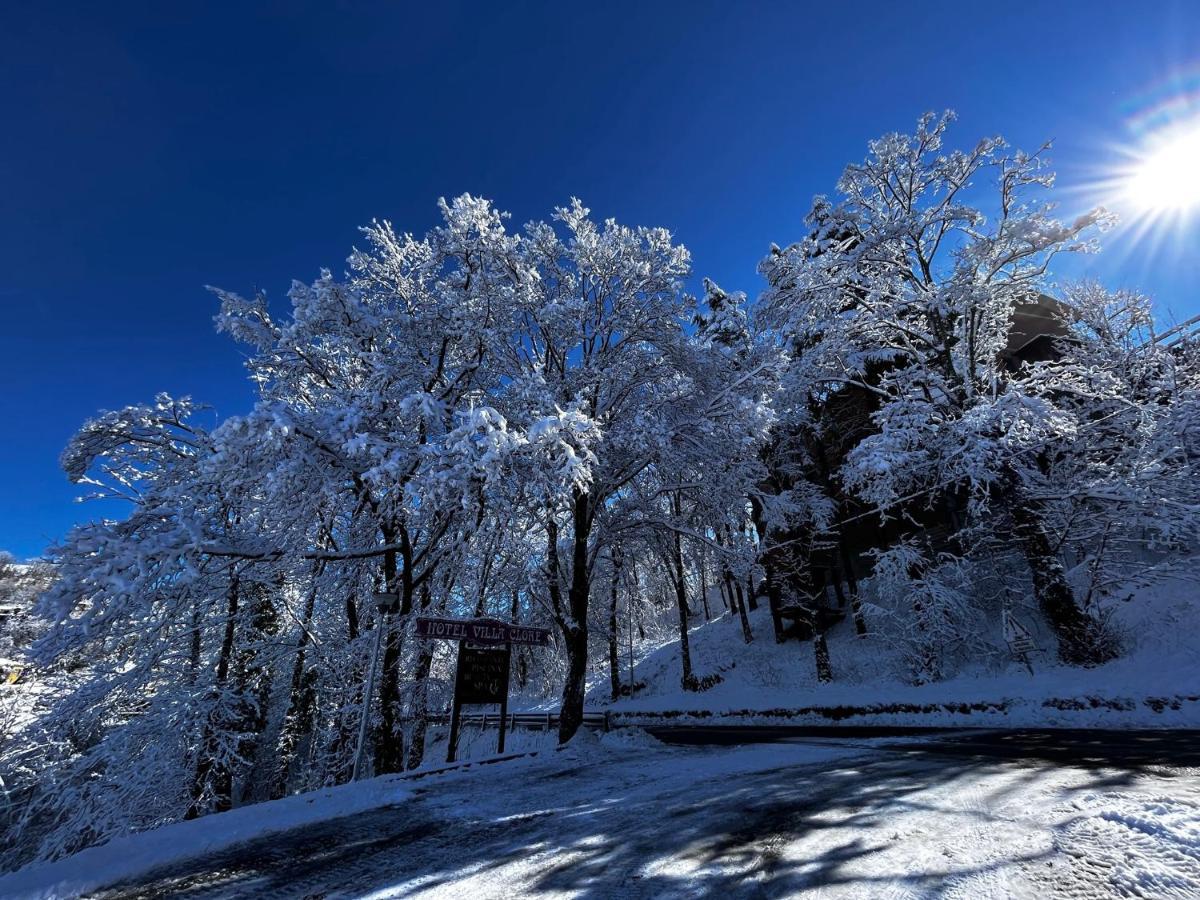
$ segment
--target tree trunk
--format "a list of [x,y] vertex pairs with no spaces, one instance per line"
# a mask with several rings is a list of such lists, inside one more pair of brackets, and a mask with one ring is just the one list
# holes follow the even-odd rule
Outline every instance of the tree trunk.
[[831,567],[828,573],[828,580],[832,584],[837,601],[837,606],[838,610],[845,610],[848,604],[847,596],[842,585],[842,581],[839,574],[835,568]]
[[612,555],[612,569],[609,612],[608,649],[611,699],[615,701],[620,697],[620,678],[618,652],[618,634],[617,611],[618,605],[620,569],[621,562],[619,551],[614,548]]
[[723,573],[724,580],[729,598],[731,612],[736,613],[740,613],[742,607],[741,596],[741,588],[737,581],[733,578],[731,570],[726,567]]
[[833,675],[826,636],[827,618],[824,614],[824,582],[812,578],[813,570],[809,568],[809,579],[811,583],[806,605],[810,611],[813,639],[814,658],[818,683],[826,683],[832,681]]
[[755,524],[760,536],[759,547],[770,614],[776,643],[782,643],[785,638],[781,611],[783,603],[780,570],[779,550],[771,542],[772,538],[765,524]]
[[401,700],[399,680],[399,672],[403,646],[403,633],[391,614],[385,613],[377,617],[376,627],[385,629],[383,657],[381,667],[381,680],[379,692],[380,722],[374,738],[374,774],[377,776],[403,771],[404,740],[401,724]]
[[747,576],[747,592],[746,590],[747,603],[749,610],[753,611],[758,609],[758,604],[756,591],[754,590],[752,577],[749,573]]
[[782,604],[782,591],[779,579],[776,575],[773,565],[765,557],[765,581],[774,634],[776,643],[782,643],[785,638],[781,612]]
[[[403,629],[395,624],[388,613],[379,617],[376,626],[385,628],[384,651],[380,679],[380,725],[375,734],[374,761],[374,774],[379,775],[404,771],[404,740],[401,724],[400,666],[403,646]],[[407,541],[407,531],[402,525],[397,529],[390,526],[381,530],[386,544],[394,543],[398,531],[401,539],[404,564],[402,577],[398,580],[397,554],[394,550],[386,551],[383,560],[383,574],[384,590],[401,592],[400,623],[412,611],[412,590],[411,549]]]
[[[224,729],[227,723],[222,721],[219,707],[210,713],[205,727],[191,793],[191,802],[184,818],[193,819],[206,813],[228,810],[232,805],[232,774],[226,760],[217,757],[220,749],[217,731]],[[213,697],[219,703],[222,690],[228,678],[236,628],[240,585],[237,572],[231,567],[226,596],[227,610],[224,634],[218,657]]]
[[734,576],[726,561],[723,557],[721,561],[722,574],[731,607],[731,613],[736,612],[739,618],[745,643],[750,643],[753,638],[749,623],[745,599],[742,594],[742,589],[740,584]]
[[356,641],[359,635],[359,628],[356,590],[347,593],[345,600],[345,609],[347,625],[347,641],[351,644]]
[[428,724],[428,683],[433,659],[432,642],[426,640],[422,644],[414,674],[416,693],[414,702],[412,735],[409,746],[407,768],[411,770],[420,766],[423,761]]
[[238,661],[238,691],[243,696],[251,699],[244,704],[242,732],[246,735],[239,748],[239,758],[248,761],[239,801],[244,804],[258,797],[268,778],[264,777],[256,779],[254,775],[264,768],[260,757],[265,751],[262,739],[267,726],[272,695],[273,672],[256,648],[278,631],[279,620],[274,598],[281,596],[284,589],[283,577],[279,576],[270,589],[265,585],[259,585],[252,602],[249,641],[244,638]]
[[[335,716],[333,734],[327,745],[326,757],[338,766],[329,773],[336,783],[343,783],[350,775],[346,749],[353,747],[359,718],[355,711],[361,712],[362,694],[365,670],[357,661],[352,664],[348,683],[352,688],[349,702],[341,701]],[[359,638],[358,598],[356,587],[352,587],[345,596],[344,604],[347,620],[348,643],[352,643]]]
[[286,794],[291,768],[297,751],[304,737],[311,732],[312,718],[315,705],[315,676],[306,669],[306,652],[318,589],[317,580],[323,571],[325,563],[319,560],[315,566],[301,621],[302,628],[298,641],[290,685],[289,703],[277,744],[275,771],[268,793],[269,799],[278,799]]
[[734,610],[730,600],[725,579],[719,577],[716,582],[725,610],[732,614]]
[[[433,657],[433,641],[421,641],[417,664],[414,673],[414,686],[415,692],[412,715],[413,725],[408,751],[407,769],[411,770],[420,766],[423,761],[428,724],[428,704],[429,682]],[[420,607],[422,612],[427,612],[431,601],[431,593],[427,581],[423,586]]]
[[745,644],[751,643],[753,639],[751,628],[748,617],[747,605],[742,596],[742,592],[740,584],[735,580],[733,584],[737,594],[738,600],[738,609],[743,636]]
[[1021,544],[1031,571],[1035,598],[1044,617],[1054,631],[1058,640],[1058,655],[1061,661],[1072,665],[1087,666],[1097,665],[1107,661],[1115,655],[1111,647],[1106,643],[1101,625],[1077,604],[1062,563],[1049,538],[1037,503],[1017,496],[1010,508],[1016,535]]
[[816,669],[818,681],[822,683],[827,683],[833,681],[833,675],[828,648],[824,631],[818,622],[814,630],[813,644]]
[[197,598],[193,597],[191,613],[191,635],[189,661],[189,672],[188,679],[189,683],[194,683],[198,675],[201,660],[202,642],[202,633],[200,619],[199,602]]
[[739,618],[745,643],[751,643],[753,638],[749,623],[745,600],[742,595],[741,585],[733,575],[726,558],[722,557],[720,562],[722,577],[731,610],[731,619],[734,612]]
[[688,609],[680,535],[676,532],[673,536],[672,555],[672,570],[680,633],[681,687],[686,691],[694,691],[697,685],[691,662],[688,626]]
[[867,634],[867,628],[861,606],[858,585],[851,556],[844,537],[839,530],[838,543],[838,548],[841,566],[845,576],[849,593],[849,600],[856,633],[860,638]]
[[559,744],[565,744],[575,735],[582,723],[587,662],[587,632],[585,628],[573,627],[564,631],[564,647],[567,657],[568,669],[561,700],[559,730]]
[[[568,616],[560,619],[568,665],[567,677],[563,692],[560,713],[559,744],[567,743],[576,733],[582,722],[587,664],[588,638],[587,618],[590,589],[587,556],[591,525],[591,512],[588,494],[576,489],[573,493],[573,534],[571,580],[568,596]],[[556,570],[552,576],[557,579],[558,574]]]

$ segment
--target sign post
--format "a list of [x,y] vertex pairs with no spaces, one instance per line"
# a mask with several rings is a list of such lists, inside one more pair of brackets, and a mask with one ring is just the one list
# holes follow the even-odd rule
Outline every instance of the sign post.
[[416,622],[416,633],[420,637],[455,641],[459,643],[447,754],[447,762],[455,762],[460,728],[462,706],[469,704],[499,704],[501,709],[497,753],[504,753],[507,719],[507,702],[512,643],[544,647],[549,644],[550,632],[545,629],[519,626],[492,619],[465,620],[419,617]]
[[1011,611],[1006,606],[1003,611],[1003,625],[1004,637],[1010,648],[1011,652],[1021,660],[1032,675],[1035,675],[1028,654],[1037,649],[1032,632],[1022,623],[1012,615]]

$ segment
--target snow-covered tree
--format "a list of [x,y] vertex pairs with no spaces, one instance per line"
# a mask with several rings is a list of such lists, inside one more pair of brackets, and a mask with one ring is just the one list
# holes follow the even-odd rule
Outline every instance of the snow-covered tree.
[[547,223],[527,226],[523,259],[537,274],[537,290],[525,297],[506,348],[508,383],[500,407],[532,437],[553,434],[555,442],[549,461],[562,474],[560,491],[534,491],[530,497],[545,535],[545,588],[552,614],[562,634],[568,669],[562,697],[560,740],[570,740],[581,723],[589,642],[589,622],[593,569],[612,543],[613,506],[631,483],[685,440],[699,440],[704,422],[693,414],[690,340],[684,326],[692,317],[694,300],[684,293],[682,281],[690,272],[690,256],[664,229],[630,228],[610,220],[598,225],[578,200],[555,212],[566,236]]
[[943,149],[949,117],[924,116],[913,135],[892,134],[871,143],[869,158],[847,168],[839,184],[840,200],[817,199],[809,219],[812,233],[800,243],[773,253],[762,266],[771,286],[763,305],[787,341],[804,346],[801,377],[815,395],[861,394],[870,412],[871,430],[850,449],[839,473],[845,488],[882,513],[898,513],[903,506],[1006,514],[1030,567],[1039,606],[1056,633],[1062,659],[1084,665],[1101,661],[1110,653],[1097,622],[1084,611],[1055,552],[1043,503],[1029,486],[1046,446],[1073,438],[1075,423],[1061,409],[1020,389],[1006,354],[1016,312],[1049,291],[1048,268],[1057,254],[1092,250],[1089,235],[1108,221],[1104,211],[1089,212],[1066,224],[1053,218],[1053,205],[1033,196],[1053,183],[1040,153],[1010,152],[999,138],[986,138],[967,151]]
[[[1100,609],[1117,584],[1167,573],[1200,535],[1200,363],[1193,342],[1160,339],[1145,297],[1050,280],[1059,253],[1087,251],[1108,217],[1100,210],[1063,224],[1041,197],[1053,183],[1043,160],[987,138],[965,152],[943,147],[949,118],[923,117],[913,135],[886,135],[810,211],[807,236],[761,262],[767,288],[755,304],[706,280],[701,301],[687,293],[692,259],[668,231],[594,220],[579,200],[517,230],[490,202],[468,195],[440,203],[441,223],[419,238],[373,222],[344,274],[292,285],[289,310],[221,290],[217,327],[245,345],[256,400],[248,413],[214,423],[196,402],[164,396],[86,422],[61,457],[69,478],[125,505],[124,517],[77,526],[54,549],[38,612],[56,624],[30,650],[53,692],[0,753],[15,843],[7,861],[54,856],[140,828],[349,779],[358,758],[377,774],[422,765],[431,715],[449,704],[452,654],[414,636],[414,615],[491,616],[555,628],[553,648],[513,651],[518,688],[561,696],[560,741],[571,740],[582,720],[587,675],[606,676],[612,698],[637,689],[621,658],[634,641],[677,640],[681,689],[702,692],[721,677],[693,658],[691,625],[726,608],[731,652],[754,639],[750,614],[765,595],[780,640],[787,620],[811,642],[818,683],[839,677],[824,634],[849,606],[854,630],[892,638],[917,682],[936,679],[996,649],[988,642],[1006,603],[1031,593],[1068,664],[1099,664],[1121,649]],[[366,689],[376,647],[382,647],[378,693]],[[376,607],[375,592],[399,596],[394,612]],[[1032,353],[1030,317],[1046,328]],[[12,580],[0,558],[0,591]]]

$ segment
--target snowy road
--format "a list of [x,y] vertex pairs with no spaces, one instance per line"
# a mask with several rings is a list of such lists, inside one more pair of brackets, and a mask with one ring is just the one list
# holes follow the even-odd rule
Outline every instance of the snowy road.
[[1135,737],[1109,754],[1103,742],[1074,748],[1033,735],[1004,742],[978,740],[975,746],[854,741],[839,746],[792,738],[781,743],[733,748],[639,748],[595,745],[541,759],[506,764],[457,780],[422,779],[404,804],[322,823],[177,866],[97,895],[104,897],[445,897],[883,897],[1200,897],[1200,771],[1177,763],[1195,764],[1193,741]]

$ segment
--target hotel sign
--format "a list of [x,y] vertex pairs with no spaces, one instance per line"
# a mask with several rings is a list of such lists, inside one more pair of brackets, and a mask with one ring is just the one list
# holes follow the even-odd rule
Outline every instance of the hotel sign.
[[474,619],[468,620],[426,617],[419,617],[416,621],[416,633],[419,637],[459,641],[467,641],[473,644],[486,645],[520,644],[546,647],[550,642],[550,630],[516,625],[493,619]]
[[500,705],[497,753],[504,753],[507,713],[507,702],[512,644],[547,646],[550,642],[550,630],[516,625],[493,619],[455,619],[418,616],[416,620],[416,634],[423,638],[456,641],[458,646],[454,694],[447,751],[447,762],[455,762],[463,705]]

